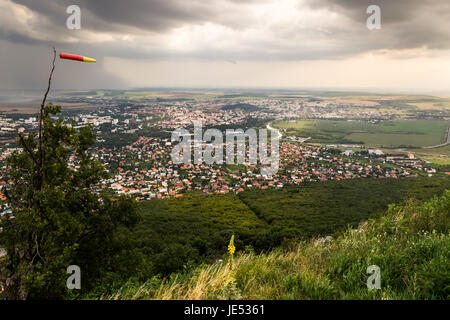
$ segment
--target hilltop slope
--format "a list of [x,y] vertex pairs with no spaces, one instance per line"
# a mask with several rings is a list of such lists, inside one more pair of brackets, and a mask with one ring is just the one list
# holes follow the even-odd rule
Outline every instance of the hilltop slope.
[[[270,253],[257,255],[248,250],[244,253],[242,248],[238,248],[232,270],[221,262],[210,265],[203,265],[191,271],[172,275],[169,279],[163,280],[155,277],[142,284],[129,282],[114,294],[103,298],[112,299],[450,299],[450,233],[450,189],[440,197],[436,197],[422,204],[412,201],[402,206],[391,205],[385,214],[379,218],[362,223],[357,229],[349,229],[333,240],[325,243],[315,239],[296,243],[289,248],[272,250]],[[369,275],[366,271],[369,265],[378,265],[381,270],[381,290],[368,290],[366,284]]]

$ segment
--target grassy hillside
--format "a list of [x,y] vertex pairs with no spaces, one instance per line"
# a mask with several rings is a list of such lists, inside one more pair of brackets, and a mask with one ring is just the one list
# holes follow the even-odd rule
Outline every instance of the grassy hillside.
[[[115,293],[104,297],[108,299],[450,299],[450,279],[448,271],[450,267],[450,189],[440,197],[436,197],[425,203],[410,202],[402,206],[391,205],[383,216],[363,222],[357,229],[349,229],[336,239],[323,243],[316,240],[301,241],[287,249],[276,249],[267,254],[257,254],[250,252],[243,252],[243,248],[237,247],[237,255],[232,268],[221,262],[196,268],[192,271],[176,274],[165,280],[155,277],[143,283],[129,282]],[[381,271],[381,290],[368,290],[366,283],[369,276],[366,272],[369,265],[378,265]]]

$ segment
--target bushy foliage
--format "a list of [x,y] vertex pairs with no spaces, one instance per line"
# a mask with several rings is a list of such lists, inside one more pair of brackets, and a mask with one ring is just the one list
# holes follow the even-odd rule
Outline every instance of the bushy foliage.
[[[121,245],[114,236],[119,225],[130,227],[137,222],[134,204],[130,199],[122,198],[114,202],[106,195],[97,195],[91,188],[107,175],[101,164],[92,158],[88,148],[95,143],[95,136],[89,126],[78,130],[63,124],[63,120],[52,118],[60,111],[60,107],[49,105],[44,108],[41,141],[35,131],[19,140],[22,151],[13,153],[7,160],[11,182],[11,186],[7,193],[12,212],[4,216],[0,221],[0,247],[7,249],[7,257],[0,262],[0,280],[5,288],[4,297],[10,299],[55,299],[67,297],[70,293],[66,287],[66,268],[70,265],[77,265],[81,268],[83,281],[83,290],[89,290],[104,271],[112,265],[118,249]],[[77,168],[68,167],[69,156],[76,160]]]

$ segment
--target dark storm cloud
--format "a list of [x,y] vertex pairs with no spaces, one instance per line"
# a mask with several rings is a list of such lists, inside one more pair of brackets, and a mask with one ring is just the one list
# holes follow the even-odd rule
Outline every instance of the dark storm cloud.
[[55,25],[65,25],[65,21],[67,17],[65,14],[65,11],[67,7],[67,4],[64,7],[64,3],[69,3],[66,1],[59,1],[45,0],[31,1],[23,0],[25,1],[19,0],[12,0],[12,2],[23,5],[33,11],[41,14],[46,17],[50,18],[51,22]]
[[[77,4],[82,8],[82,25],[85,29],[104,32],[135,33],[152,31],[162,33],[172,28],[188,24],[201,24],[207,22],[211,22],[224,25],[231,28],[244,28],[252,24],[244,18],[239,19],[239,11],[228,11],[226,4],[231,3],[238,6],[244,6],[266,2],[253,0],[218,0],[214,1],[192,0],[134,0],[130,1],[118,0],[58,0],[12,0],[48,18],[51,23],[56,26],[65,26],[67,15],[65,11],[68,5]],[[347,42],[351,45],[352,39],[364,36],[368,32],[364,25],[367,18],[366,8],[373,3],[381,7],[383,29],[378,38],[373,44],[380,49],[395,49],[414,48],[424,46],[441,49],[450,47],[450,34],[448,30],[450,23],[450,1],[445,0],[306,0],[303,2],[299,1],[299,11],[305,6],[319,10],[324,9],[341,14],[349,18],[354,25],[344,32],[352,31],[351,35],[345,35],[339,34],[339,30],[331,30],[330,38],[341,37],[342,43]],[[361,52],[360,48],[354,47],[355,52]],[[373,50],[373,46],[363,46],[369,48]],[[23,40],[31,40],[24,36]],[[16,35],[16,41],[20,38]]]
[[[179,25],[185,23],[191,23],[207,21],[215,16],[215,12],[214,5],[211,6],[212,2],[197,0],[192,1],[170,0],[134,0],[130,1],[118,0],[80,0],[76,1],[70,0],[63,0],[59,1],[49,0],[13,0],[13,2],[23,5],[36,12],[48,17],[58,25],[65,25],[65,21],[67,17],[65,10],[70,5],[77,5],[82,9],[83,21],[83,26],[90,29],[115,31],[118,25],[131,27],[145,30],[146,31],[162,31]],[[83,20],[87,16],[87,21]]]
[[[255,8],[265,3],[283,4],[268,0],[0,0],[0,56],[11,57],[0,62],[0,88],[10,86],[14,87],[39,85],[48,72],[47,68],[34,67],[35,61],[45,61],[51,43],[60,51],[74,52],[97,58],[98,62],[88,77],[84,66],[68,64],[72,77],[61,77],[58,83],[62,88],[83,85],[87,87],[110,87],[119,81],[111,77],[100,61],[105,57],[117,57],[129,59],[189,59],[230,61],[249,60],[288,60],[339,59],[374,50],[395,49],[413,49],[425,46],[432,49],[450,49],[450,0],[301,0],[293,11],[300,13],[313,10],[318,23],[308,20],[311,25],[280,16],[275,24],[266,24],[265,17],[259,17]],[[224,40],[214,38],[215,43],[200,42],[188,50],[173,50],[166,42],[175,28],[187,26],[204,26],[208,23],[226,29]],[[367,8],[371,3],[381,6],[382,30],[371,30],[366,29]],[[82,31],[66,29],[67,7],[74,4],[81,6]],[[13,10],[8,11],[4,4],[11,6],[23,5],[35,14],[34,18],[19,15],[23,21],[11,18]],[[41,59],[30,60],[14,51],[19,47]],[[111,41],[95,42],[105,34],[113,36]],[[324,12],[337,15],[339,20],[330,22]],[[127,35],[137,36],[136,41],[124,41],[120,38]],[[256,32],[245,37],[247,30]]]
[[[251,26],[251,21],[247,21],[244,14],[240,17],[239,8],[248,5],[264,3],[266,1],[246,0],[218,0],[214,1],[194,0],[134,0],[130,1],[118,0],[58,0],[12,0],[48,18],[49,22],[62,34],[68,30],[64,28],[67,16],[65,11],[68,5],[77,4],[82,8],[82,28],[94,31],[138,34],[151,31],[164,34],[169,29],[189,24],[200,24],[208,22],[224,25],[231,28],[243,28]],[[305,6],[319,10],[325,9],[342,15],[350,19],[351,23],[344,28],[337,27],[329,32],[329,39],[339,39],[344,47],[352,46],[361,37],[370,37],[371,44],[360,43],[362,47],[353,46],[353,50],[357,53],[365,50],[382,49],[405,49],[426,46],[430,48],[443,49],[450,48],[450,34],[447,29],[450,25],[450,0],[305,0],[305,2],[299,1],[298,10],[302,10]],[[382,29],[377,36],[370,35],[365,25],[367,17],[366,9],[371,3],[381,6],[382,18]],[[14,41],[33,41],[28,35],[15,34],[11,32],[0,33],[0,37]],[[234,11],[230,9],[227,3],[239,7],[234,7]],[[323,36],[316,30],[310,30],[318,36]],[[258,48],[262,52],[264,48]]]
[[352,20],[356,28],[364,24],[368,16],[365,11],[369,5],[377,5],[381,8],[382,33],[384,40],[382,43],[385,49],[403,49],[416,48],[424,46],[433,49],[446,49],[450,48],[450,33],[448,32],[450,25],[450,0],[373,0],[369,1],[365,0],[307,0],[307,5],[312,8],[321,9],[325,8],[331,11],[340,13]]
[[38,44],[42,42],[38,40],[28,36],[28,35],[17,32],[18,31],[4,29],[0,29],[0,39],[3,39],[13,43],[32,44]]
[[[333,11],[338,11],[347,15],[356,21],[364,21],[366,18],[366,8],[370,5],[379,5],[382,11],[384,23],[392,23],[406,21],[410,19],[418,10],[422,10],[425,8],[430,7],[430,0],[373,0],[369,1],[365,0],[307,0],[309,5],[314,8],[327,8]],[[446,0],[441,1],[439,0],[433,0],[433,2],[438,2],[445,3]]]
[[140,28],[160,31],[170,27],[176,26],[183,22],[187,22],[204,21],[210,13],[201,1],[175,1],[171,0],[165,1],[152,0],[148,1],[144,0],[126,1],[116,1],[104,0],[90,1],[84,0],[80,2],[80,6],[87,9],[101,19],[110,23],[115,23],[132,26]]

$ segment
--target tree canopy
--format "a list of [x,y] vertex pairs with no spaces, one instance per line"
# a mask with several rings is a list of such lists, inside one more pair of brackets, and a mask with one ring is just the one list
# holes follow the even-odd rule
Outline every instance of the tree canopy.
[[0,218],[0,247],[6,248],[7,254],[0,263],[0,282],[4,288],[4,296],[8,299],[57,299],[66,297],[72,293],[66,288],[66,268],[71,265],[77,265],[81,268],[82,278],[82,290],[88,290],[107,268],[112,268],[115,251],[121,246],[114,234],[119,226],[131,227],[138,221],[133,200],[120,196],[115,202],[107,194],[94,192],[92,187],[99,183],[101,179],[107,177],[107,173],[101,164],[91,156],[89,147],[95,143],[96,137],[89,126],[76,130],[72,126],[64,124],[62,119],[55,117],[62,109],[49,103],[41,112],[41,125],[38,132],[31,132],[26,136],[20,135],[19,144],[21,151],[14,152],[6,161],[11,182],[6,194],[12,211]]

